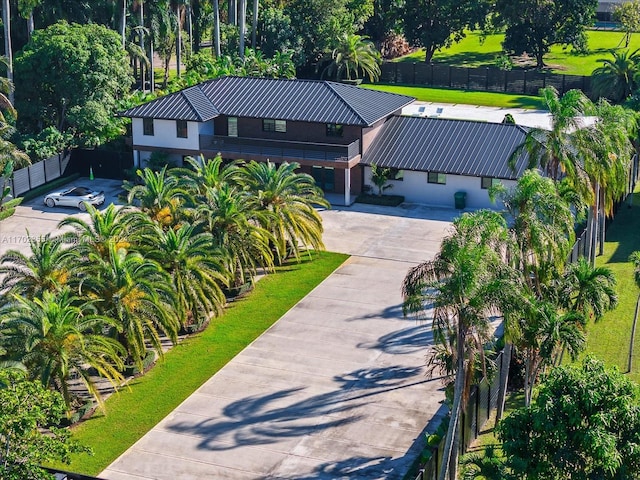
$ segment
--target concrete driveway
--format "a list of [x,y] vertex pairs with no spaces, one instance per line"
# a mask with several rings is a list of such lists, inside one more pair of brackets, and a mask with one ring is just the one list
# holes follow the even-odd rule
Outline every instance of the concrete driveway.
[[352,254],[350,259],[105,470],[100,476],[109,480],[154,479],[402,479],[424,446],[424,432],[433,430],[444,412],[442,382],[425,376],[425,352],[431,341],[430,326],[402,317],[400,285],[409,267],[434,256],[456,212],[415,206],[388,208],[357,205],[323,212],[326,249]]
[[[58,223],[73,214],[85,220],[89,218],[87,213],[81,213],[78,209],[69,207],[57,207],[49,208],[43,204],[44,195],[18,206],[14,215],[0,222],[0,254],[10,250],[17,250],[25,254],[30,253],[29,237],[36,238],[50,233],[54,235],[61,232],[57,227]],[[97,179],[92,181],[87,178],[80,178],[68,185],[86,186],[96,190],[102,190],[105,194],[105,204],[99,208],[104,209],[111,203],[118,203],[117,197],[121,191],[122,182],[117,180]]]

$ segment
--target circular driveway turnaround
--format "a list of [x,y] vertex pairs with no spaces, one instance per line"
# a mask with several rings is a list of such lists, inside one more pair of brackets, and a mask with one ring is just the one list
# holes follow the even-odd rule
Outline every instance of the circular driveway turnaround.
[[388,208],[357,205],[323,212],[326,250],[349,253],[351,258],[99,475],[108,480],[153,479],[389,479],[402,479],[420,453],[426,429],[433,430],[444,413],[442,382],[426,377],[425,356],[431,337],[429,325],[402,317],[400,285],[409,267],[434,256],[457,211],[412,206]]

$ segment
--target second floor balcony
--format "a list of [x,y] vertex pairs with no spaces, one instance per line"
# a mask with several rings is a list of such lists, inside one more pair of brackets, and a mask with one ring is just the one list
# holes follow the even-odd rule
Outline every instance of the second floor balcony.
[[200,149],[204,151],[210,151],[235,158],[242,158],[248,160],[255,158],[264,158],[300,161],[301,160],[337,162],[348,162],[360,155],[360,142],[357,140],[347,145],[275,140],[255,138],[208,135],[200,135]]

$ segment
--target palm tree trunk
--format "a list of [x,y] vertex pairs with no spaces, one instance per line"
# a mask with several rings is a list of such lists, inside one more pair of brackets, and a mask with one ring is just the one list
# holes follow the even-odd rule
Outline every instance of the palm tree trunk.
[[149,73],[150,87],[150,91],[153,93],[155,90],[155,83],[154,60],[154,55],[153,36],[150,36],[150,62]]
[[630,373],[632,369],[632,363],[633,354],[635,339],[635,335],[638,317],[640,313],[640,293],[637,299],[634,317],[632,328],[628,360],[628,366],[627,373]]
[[461,337],[460,332],[456,340],[457,344],[457,364],[455,381],[454,386],[454,398],[451,413],[450,421],[446,436],[442,460],[443,467],[440,473],[439,480],[446,480],[450,477],[456,478],[457,466],[458,449],[453,447],[457,442],[455,441],[458,436],[458,426],[461,409],[465,375],[464,366],[464,347],[465,339]]
[[513,349],[513,344],[510,342],[505,342],[501,364],[500,379],[500,387],[497,405],[496,423],[501,419],[504,412],[505,405],[510,363]]
[[188,32],[190,51],[189,53],[193,53],[193,29],[192,16],[191,1],[187,2],[187,10],[186,8],[187,14],[186,12],[188,22],[187,23],[188,28]]
[[256,42],[258,17],[259,1],[260,0],[253,0],[253,10],[252,33],[252,49],[256,50]]
[[228,0],[228,24],[231,25],[237,25],[237,0]]
[[219,0],[213,0],[214,16],[214,36],[213,40],[215,51],[216,58],[219,58],[221,56],[220,41],[220,19]]
[[604,189],[600,189],[600,219],[599,223],[600,233],[600,240],[598,254],[601,257],[604,253],[604,248],[606,232],[605,231],[606,221],[604,205]]
[[[13,85],[13,65],[12,46],[11,39],[10,16],[10,5],[9,0],[3,0],[3,9],[2,16],[4,28],[5,55],[7,58],[7,78]],[[9,102],[14,103],[14,92],[10,89],[8,93]]]
[[[143,53],[145,51],[144,44],[144,0],[140,0],[139,4],[140,6],[140,24],[141,28],[139,34],[139,39],[140,47]],[[141,88],[143,92],[146,92],[145,77],[145,67],[143,62],[141,60],[140,65]]]
[[182,56],[181,21],[181,16],[180,7],[178,4],[176,7],[176,16],[177,20],[176,33],[176,74],[179,79],[181,76],[181,62]]
[[126,24],[127,4],[127,0],[123,0],[122,3],[121,21],[120,30],[121,35],[122,47],[124,49],[126,45],[126,40],[125,36],[126,32]]
[[28,39],[32,39],[31,38],[35,29],[34,19],[33,10],[32,10],[29,15],[28,19],[27,20],[27,25]]
[[239,27],[239,55],[242,60],[244,58],[245,42],[246,18],[246,4],[247,0],[239,0]]
[[590,261],[592,266],[595,266],[596,251],[597,247],[598,239],[599,221],[600,201],[600,188],[598,183],[596,183],[595,196],[595,204],[593,209],[592,230],[593,237],[592,238],[592,243],[590,253]]

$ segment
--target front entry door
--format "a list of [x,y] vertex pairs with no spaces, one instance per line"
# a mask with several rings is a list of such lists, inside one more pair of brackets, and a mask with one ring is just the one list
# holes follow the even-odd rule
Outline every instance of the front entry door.
[[312,166],[312,175],[317,185],[325,192],[334,192],[335,188],[335,169],[331,167]]

